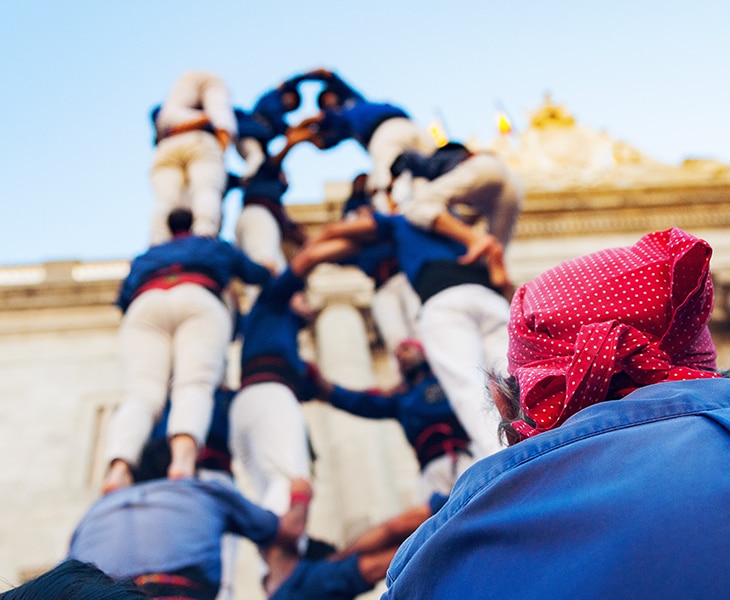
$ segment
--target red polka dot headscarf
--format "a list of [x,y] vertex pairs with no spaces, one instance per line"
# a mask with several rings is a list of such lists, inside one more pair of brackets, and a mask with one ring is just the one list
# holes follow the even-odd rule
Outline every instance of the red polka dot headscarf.
[[520,388],[520,402],[523,412],[537,423],[535,427],[522,420],[514,423],[515,428],[524,438],[557,427],[569,417],[587,406],[609,399],[621,398],[638,387],[663,381],[717,377],[715,348],[707,326],[713,307],[713,291],[709,265],[712,249],[707,243],[677,228],[645,235],[632,247],[609,249],[566,262],[517,289],[511,305],[509,359],[509,372],[516,377]]

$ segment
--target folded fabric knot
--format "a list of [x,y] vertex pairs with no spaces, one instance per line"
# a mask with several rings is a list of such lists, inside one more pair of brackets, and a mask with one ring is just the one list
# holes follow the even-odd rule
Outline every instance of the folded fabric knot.
[[554,428],[586,406],[609,399],[621,398],[638,387],[668,380],[716,377],[715,350],[707,327],[713,306],[713,291],[709,268],[711,249],[707,243],[675,228],[643,236],[634,246],[606,250],[564,263],[519,288],[511,304],[509,370],[519,383],[521,409],[536,425],[520,420],[513,427],[525,437]]

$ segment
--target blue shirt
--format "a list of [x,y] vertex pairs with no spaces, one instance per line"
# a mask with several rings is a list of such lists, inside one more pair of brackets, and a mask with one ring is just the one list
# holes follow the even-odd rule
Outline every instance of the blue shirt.
[[244,340],[241,356],[242,369],[252,360],[260,356],[279,357],[287,365],[294,368],[298,373],[303,374],[305,367],[304,362],[299,358],[297,337],[303,321],[289,306],[292,295],[304,288],[304,281],[295,275],[287,268],[282,274],[263,287],[252,308],[243,320],[241,331]]
[[375,290],[381,286],[393,275],[400,271],[395,251],[395,244],[391,239],[381,242],[364,246],[356,254],[338,261],[339,264],[346,265],[352,265],[357,267],[374,280]]
[[261,198],[268,200],[280,206],[282,205],[282,197],[288,189],[288,183],[282,173],[281,168],[269,159],[262,164],[243,190],[243,205],[246,206],[246,199]]
[[237,127],[237,133],[239,138],[253,138],[259,141],[265,149],[267,143],[277,135],[271,127],[262,119],[257,119],[254,114],[247,112],[237,106],[234,110],[234,115],[236,119]]
[[464,245],[435,233],[421,229],[411,224],[401,215],[385,215],[378,213],[374,213],[373,217],[377,223],[377,241],[393,240],[396,245],[396,253],[400,266],[412,285],[415,285],[420,269],[428,262],[443,260],[453,262],[467,250]]
[[320,135],[323,141],[323,147],[329,148],[346,139],[351,138],[355,139],[366,149],[377,127],[388,119],[397,117],[408,118],[408,114],[398,107],[387,103],[376,103],[361,101],[337,110],[330,109],[324,111],[323,117],[318,126]]
[[115,578],[129,578],[148,573],[166,573],[189,567],[199,567],[211,582],[219,584],[221,575],[220,538],[225,531],[245,536],[258,544],[266,544],[272,541],[278,530],[278,517],[245,499],[233,486],[191,478],[179,480],[161,479],[138,484],[115,491],[98,499],[82,519],[73,535],[67,558],[93,563],[106,573]]
[[435,376],[429,375],[403,393],[383,395],[367,391],[355,391],[336,386],[329,398],[329,402],[336,407],[358,416],[374,419],[394,419],[400,424],[410,445],[416,449],[422,469],[429,460],[443,455],[449,442],[455,442],[459,448],[462,441],[467,442],[468,438],[460,425],[442,389]]
[[288,127],[285,117],[286,111],[282,100],[281,93],[277,88],[262,95],[255,104],[252,111],[252,115],[262,123],[273,133],[273,137],[285,134]]
[[226,242],[213,238],[194,236],[182,236],[152,247],[143,254],[134,259],[130,267],[130,272],[122,284],[116,304],[125,312],[137,290],[158,272],[165,269],[176,268],[186,272],[197,272],[206,274],[223,289],[234,276],[253,284],[262,284],[269,280],[270,274],[266,268],[254,262],[245,253]]
[[352,600],[357,596],[370,590],[373,586],[364,581],[358,566],[359,556],[355,554],[337,561],[319,560],[300,560],[290,577],[275,591],[269,600]]
[[491,456],[471,467],[457,482],[446,505],[405,542],[391,563],[384,600],[410,599],[429,600],[556,598],[625,599],[725,598],[730,592],[730,572],[727,568],[730,527],[730,379],[711,379],[654,384],[635,391],[624,399],[603,402],[581,410],[556,430],[545,432]]
[[320,79],[326,83],[325,89],[334,92],[339,98],[340,104],[344,107],[349,107],[358,102],[365,102],[365,99],[362,95],[335,73],[332,73],[328,76],[321,76]]

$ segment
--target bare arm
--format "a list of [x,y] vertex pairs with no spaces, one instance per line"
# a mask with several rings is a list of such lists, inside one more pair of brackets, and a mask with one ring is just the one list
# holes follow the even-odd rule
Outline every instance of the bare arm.
[[290,261],[290,268],[293,273],[299,277],[306,277],[314,267],[323,262],[332,262],[344,259],[355,254],[360,250],[360,246],[356,242],[343,238],[332,238],[308,244],[293,257]]
[[463,244],[467,249],[466,253],[457,259],[460,264],[471,264],[483,259],[489,271],[492,284],[508,297],[512,286],[504,261],[504,252],[503,247],[493,235],[483,233],[479,233],[449,213],[444,211],[435,218],[433,225],[433,231]]
[[334,555],[332,559],[341,559],[356,553],[363,554],[375,553],[391,548],[395,549],[427,519],[433,515],[429,504],[423,504],[412,508],[366,531],[353,542],[342,550]]
[[357,242],[365,243],[373,241],[377,234],[377,225],[375,220],[369,212],[362,211],[358,213],[355,218],[330,224],[324,227],[313,240],[313,243],[329,239],[340,238],[345,238]]

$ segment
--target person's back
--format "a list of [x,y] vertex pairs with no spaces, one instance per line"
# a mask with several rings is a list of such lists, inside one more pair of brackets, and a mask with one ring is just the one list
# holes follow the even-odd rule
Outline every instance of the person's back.
[[727,517],[730,504],[730,475],[726,469],[730,454],[730,380],[723,379],[660,383],[640,389],[623,399],[587,407],[556,430],[541,434],[479,462],[457,483],[449,503],[404,546],[390,567],[388,599],[497,598],[721,598],[730,592],[730,577],[724,565],[730,531]]
[[[116,578],[135,577],[146,573],[169,572],[193,566],[200,568],[214,584],[220,580],[220,537],[229,528],[262,541],[271,538],[276,531],[276,518],[242,498],[232,485],[226,485],[219,481],[203,481],[193,478],[179,480],[158,479],[124,488],[102,497],[90,508],[77,527],[70,545],[69,558],[92,562],[108,574]],[[260,524],[240,518],[248,510],[262,520]]]
[[631,247],[609,249],[560,264],[517,289],[510,308],[509,377],[490,376],[488,383],[504,420],[504,429],[512,447],[475,465],[456,485],[448,504],[402,548],[391,565],[387,598],[503,597],[528,598],[715,598],[728,596],[730,581],[724,566],[729,528],[726,517],[730,488],[726,465],[730,455],[730,382],[716,371],[715,349],[708,328],[713,302],[709,244],[676,228],[646,235]]

